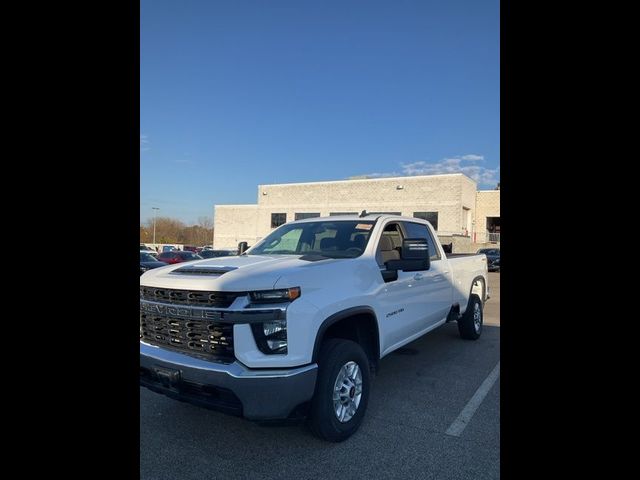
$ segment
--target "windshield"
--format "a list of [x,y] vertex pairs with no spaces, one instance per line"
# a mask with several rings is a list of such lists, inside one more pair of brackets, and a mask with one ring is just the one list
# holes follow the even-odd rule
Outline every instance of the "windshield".
[[266,237],[246,254],[251,255],[304,255],[315,254],[330,258],[352,258],[360,256],[364,251],[375,221],[357,221],[322,221],[286,224],[276,230]]
[[151,255],[146,253],[140,253],[140,262],[155,262],[158,260]]

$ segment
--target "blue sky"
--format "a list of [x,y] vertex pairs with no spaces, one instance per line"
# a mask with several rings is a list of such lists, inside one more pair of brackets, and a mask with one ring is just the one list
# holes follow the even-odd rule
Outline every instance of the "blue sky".
[[213,216],[213,204],[256,203],[258,184],[337,180],[358,176],[410,175],[462,171],[478,179],[480,188],[493,188],[499,179],[499,2],[495,0],[401,1],[303,1],[199,1],[141,0],[140,159],[141,192],[140,211],[142,223],[153,216],[152,206],[160,208],[158,215],[175,217],[190,225],[202,216]]

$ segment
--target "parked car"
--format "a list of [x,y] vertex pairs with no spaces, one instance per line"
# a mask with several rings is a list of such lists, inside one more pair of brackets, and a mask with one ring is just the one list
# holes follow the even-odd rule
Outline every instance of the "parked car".
[[172,245],[165,245],[163,246],[162,247],[162,252],[178,251],[179,249],[176,247]]
[[477,254],[485,254],[487,258],[488,267],[488,271],[500,271],[500,248],[485,248],[478,250]]
[[233,250],[234,251],[228,250],[204,250],[199,253],[199,254],[202,258],[206,259],[211,258],[230,256],[233,256],[237,254],[237,251]]
[[185,251],[190,251],[196,253],[198,253],[198,247],[194,246],[184,246],[183,249]]
[[[147,272],[140,280],[140,384],[157,393],[258,421],[307,417],[311,431],[324,440],[343,441],[357,430],[365,415],[375,373],[383,357],[448,322],[456,321],[461,339],[477,340],[483,331],[483,308],[489,293],[486,256],[475,254],[445,254],[431,223],[421,219],[387,215],[368,216],[364,212],[360,216],[313,218],[285,223],[240,256],[211,259]],[[405,386],[403,395],[412,395]]]
[[155,250],[148,246],[143,244],[140,244],[140,249],[141,253],[143,251],[147,252],[145,251],[155,252]]
[[165,262],[165,264],[172,264],[204,259],[202,257],[192,252],[188,251],[177,251],[166,251],[159,254],[157,258],[160,262]]
[[[157,260],[152,254],[146,252],[140,251],[140,275],[147,271],[151,269],[166,266],[168,264]],[[152,252],[157,253],[158,252]]]

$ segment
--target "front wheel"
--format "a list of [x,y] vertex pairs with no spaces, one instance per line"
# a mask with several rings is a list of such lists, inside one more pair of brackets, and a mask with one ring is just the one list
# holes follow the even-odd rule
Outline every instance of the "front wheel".
[[316,436],[328,441],[339,442],[348,438],[359,428],[367,407],[370,388],[370,374],[368,358],[360,345],[352,341],[343,339],[330,339],[323,343],[319,357],[319,368],[315,394],[312,403],[308,423],[311,430]]
[[477,340],[480,336],[482,331],[483,319],[483,307],[482,302],[479,296],[475,294],[472,294],[469,301],[469,304],[465,312],[459,320],[458,318],[458,327],[460,336],[464,339]]

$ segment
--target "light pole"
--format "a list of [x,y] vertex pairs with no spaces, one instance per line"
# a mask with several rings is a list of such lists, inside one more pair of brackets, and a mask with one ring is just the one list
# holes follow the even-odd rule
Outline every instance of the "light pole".
[[153,231],[153,241],[154,247],[155,249],[156,239],[156,219],[158,207],[152,207],[152,208],[154,211]]

